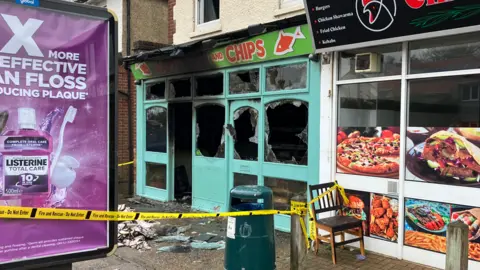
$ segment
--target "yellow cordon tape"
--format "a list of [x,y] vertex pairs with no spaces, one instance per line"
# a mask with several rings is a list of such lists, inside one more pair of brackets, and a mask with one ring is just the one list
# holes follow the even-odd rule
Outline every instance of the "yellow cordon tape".
[[134,161],[131,161],[129,162],[118,164],[118,167],[124,166],[132,164],[134,164]]
[[301,202],[291,201],[291,207],[290,211],[268,210],[242,211],[234,212],[206,213],[171,213],[149,212],[131,212],[109,211],[86,210],[72,209],[46,208],[21,207],[13,206],[0,206],[0,219],[33,219],[56,220],[78,220],[101,221],[119,221],[142,220],[177,219],[204,218],[230,217],[275,215],[280,214],[287,215],[291,215],[295,214],[304,217],[308,211],[310,218],[309,217],[310,232],[307,234],[306,225],[302,217],[300,221],[302,229],[307,245],[307,249],[310,249],[310,241],[316,239],[317,232],[316,228],[314,215],[311,209],[311,205],[327,195],[331,196],[332,191],[337,189],[340,193],[346,203],[348,203],[348,199],[345,194],[344,189],[335,182],[334,186],[307,203]]

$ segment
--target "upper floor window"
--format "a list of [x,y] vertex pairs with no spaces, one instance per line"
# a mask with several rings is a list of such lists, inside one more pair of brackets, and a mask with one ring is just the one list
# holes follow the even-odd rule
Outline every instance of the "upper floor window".
[[219,12],[220,0],[197,0],[197,24],[201,24],[220,19],[219,18]]

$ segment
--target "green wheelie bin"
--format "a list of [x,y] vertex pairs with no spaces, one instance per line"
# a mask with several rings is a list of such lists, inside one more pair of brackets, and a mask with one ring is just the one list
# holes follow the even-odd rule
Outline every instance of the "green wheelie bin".
[[[252,216],[228,217],[225,254],[224,261],[224,268],[227,270],[276,270],[275,260],[274,215],[257,216],[253,215]],[[269,187],[248,185],[249,186],[238,186],[232,189],[230,193],[230,212],[241,211],[268,210],[273,209],[273,192]]]

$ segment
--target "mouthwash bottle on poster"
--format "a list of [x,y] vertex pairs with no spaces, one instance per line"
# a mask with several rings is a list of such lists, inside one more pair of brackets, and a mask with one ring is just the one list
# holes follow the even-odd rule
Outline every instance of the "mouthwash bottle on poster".
[[1,150],[3,157],[3,176],[2,199],[17,198],[21,198],[27,196],[39,196],[48,195],[50,188],[50,158],[53,147],[53,141],[51,136],[47,133],[36,129],[36,116],[34,108],[18,108],[18,130],[14,131],[8,131],[0,137],[2,145]]

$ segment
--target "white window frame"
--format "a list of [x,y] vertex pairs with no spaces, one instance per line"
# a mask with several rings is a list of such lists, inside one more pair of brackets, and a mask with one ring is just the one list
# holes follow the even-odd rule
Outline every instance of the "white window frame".
[[218,19],[207,22],[203,22],[204,18],[204,12],[205,0],[195,0],[195,25],[198,27],[206,27],[218,24],[220,23],[220,8],[219,10],[219,14]]
[[[400,134],[403,145],[406,141],[406,131],[408,124],[408,114],[409,82],[421,79],[432,79],[446,77],[473,75],[480,75],[480,68],[475,69],[457,70],[409,74],[410,58],[409,41],[402,41],[402,66],[400,75],[372,77],[366,78],[343,80],[338,79],[339,65],[339,56],[341,51],[336,51],[333,55],[331,80],[327,79],[331,84],[333,89],[331,101],[330,136],[329,148],[331,152],[328,157],[331,179],[336,180],[346,189],[389,195],[390,184],[398,184],[396,195],[398,196],[399,206],[399,224],[404,224],[405,220],[404,207],[405,198],[412,198],[429,201],[440,201],[451,204],[468,205],[474,206],[478,205],[470,199],[478,196],[478,188],[435,184],[424,182],[406,181],[406,147],[401,147],[399,161],[400,168],[398,180],[393,179],[337,173],[336,158],[336,139],[338,123],[338,89],[340,85],[401,80]],[[380,253],[406,260],[436,267],[444,267],[445,254],[436,253],[404,245],[404,225],[398,225],[398,240],[396,244],[368,237],[365,238],[366,247]],[[327,81],[325,86],[322,82],[321,93],[326,92],[331,88]],[[469,267],[478,267],[480,262],[469,260]],[[381,46],[396,43],[392,42],[387,44],[378,44]],[[425,39],[436,37],[426,35]],[[370,43],[369,46],[375,46],[375,43]],[[342,51],[351,49],[345,47]],[[479,85],[479,100],[480,98],[480,83]],[[322,72],[327,69],[322,67]],[[324,127],[328,124],[324,122]]]

